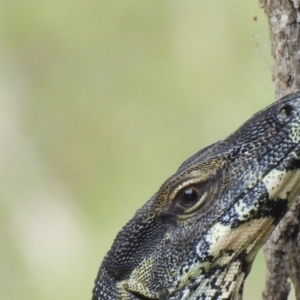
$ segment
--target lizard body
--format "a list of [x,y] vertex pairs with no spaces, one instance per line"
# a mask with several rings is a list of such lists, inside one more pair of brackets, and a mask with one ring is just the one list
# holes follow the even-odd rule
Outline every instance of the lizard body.
[[168,300],[209,300],[242,299],[243,286],[255,256],[276,225],[288,210],[300,192],[300,92],[284,97],[256,114],[236,131],[225,139],[205,148],[192,156],[181,165],[175,174],[165,181],[158,191],[135,215],[118,234],[111,249],[105,257],[99,271],[93,292],[93,300]]

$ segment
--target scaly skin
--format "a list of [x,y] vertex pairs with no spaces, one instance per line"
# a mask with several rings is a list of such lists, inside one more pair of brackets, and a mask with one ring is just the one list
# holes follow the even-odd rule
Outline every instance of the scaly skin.
[[105,257],[98,274],[93,292],[93,300],[139,300],[143,299],[178,300],[190,299],[201,300],[242,299],[243,286],[255,256],[276,225],[291,206],[300,191],[300,92],[283,98],[256,114],[235,132],[225,139],[203,149],[185,161],[174,175],[167,179],[158,191],[135,215],[124,227],[117,236],[111,249]]

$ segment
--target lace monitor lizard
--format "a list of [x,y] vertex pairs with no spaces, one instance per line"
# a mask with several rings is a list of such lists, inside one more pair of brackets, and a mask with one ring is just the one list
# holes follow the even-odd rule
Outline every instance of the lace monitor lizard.
[[156,194],[140,209],[118,234],[111,249],[104,258],[96,279],[92,300],[146,300],[150,299],[163,300],[201,300],[242,299],[243,286],[257,252],[300,193],[300,92],[282,98],[256,114],[230,136],[205,148],[187,159],[171,177],[165,181]]

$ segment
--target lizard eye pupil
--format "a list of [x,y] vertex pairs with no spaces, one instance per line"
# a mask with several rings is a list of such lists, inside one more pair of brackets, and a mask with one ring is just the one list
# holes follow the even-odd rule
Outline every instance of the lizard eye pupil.
[[181,199],[181,204],[186,207],[190,207],[196,204],[199,199],[199,194],[198,190],[194,187],[190,187],[188,188],[187,188],[182,191],[180,201]]

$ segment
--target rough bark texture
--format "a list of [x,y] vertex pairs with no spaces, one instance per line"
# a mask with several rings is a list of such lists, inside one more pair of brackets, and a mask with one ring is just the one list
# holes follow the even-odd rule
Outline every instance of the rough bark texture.
[[[273,78],[275,82],[275,86],[276,98],[300,90],[300,42],[299,38],[300,34],[300,0],[259,0],[260,6],[264,9],[269,21],[272,54],[275,60],[273,72]],[[265,290],[262,297],[266,300],[283,300],[288,299],[290,288],[288,277],[294,286],[296,294],[296,298],[300,300],[300,196],[295,204],[278,225],[268,240],[264,248],[267,265],[267,280]]]

